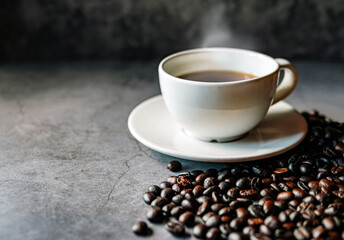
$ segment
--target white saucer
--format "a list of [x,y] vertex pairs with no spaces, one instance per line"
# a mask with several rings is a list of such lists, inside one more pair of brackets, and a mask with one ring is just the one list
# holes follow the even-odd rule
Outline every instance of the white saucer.
[[159,95],[149,99],[138,105],[131,113],[128,120],[128,126],[131,133],[138,141],[150,148],[159,152],[176,157],[191,160],[209,162],[237,162],[253,160],[274,156],[283,153],[299,144],[304,138],[307,132],[307,123],[301,114],[294,110],[292,106],[284,102],[280,102],[270,107],[268,114],[258,127],[249,132],[246,136],[239,140],[231,142],[223,143],[204,142],[185,135],[181,129],[167,111],[163,98]]

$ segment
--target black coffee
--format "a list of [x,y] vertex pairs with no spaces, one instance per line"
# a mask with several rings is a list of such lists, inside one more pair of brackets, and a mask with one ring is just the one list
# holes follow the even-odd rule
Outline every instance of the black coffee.
[[229,82],[242,80],[254,78],[257,76],[250,74],[241,72],[222,70],[211,70],[209,71],[201,71],[184,74],[183,74],[177,77],[187,80],[197,81],[206,82]]

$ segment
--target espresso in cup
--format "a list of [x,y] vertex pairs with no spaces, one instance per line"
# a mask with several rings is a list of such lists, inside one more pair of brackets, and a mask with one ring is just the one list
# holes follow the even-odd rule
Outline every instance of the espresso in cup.
[[[287,97],[294,89],[298,79],[296,69],[285,59],[276,59],[261,53],[242,49],[228,48],[201,48],[175,53],[163,59],[159,65],[159,82],[163,98],[168,111],[172,117],[179,125],[185,134],[200,140],[221,142],[232,141],[238,139],[255,127],[263,120],[270,106]],[[278,84],[280,70],[285,70],[283,78]]]
[[195,81],[208,82],[227,82],[236,81],[254,78],[258,76],[247,73],[233,71],[223,70],[211,70],[207,71],[202,71],[194,72],[183,74],[177,77],[179,78],[187,80]]

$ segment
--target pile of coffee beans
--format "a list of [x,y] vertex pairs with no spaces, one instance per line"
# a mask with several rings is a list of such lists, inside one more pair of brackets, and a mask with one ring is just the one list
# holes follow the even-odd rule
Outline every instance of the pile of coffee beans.
[[296,148],[282,155],[264,160],[242,163],[233,163],[222,169],[195,170],[188,172],[182,172],[175,176],[171,176],[157,185],[150,186],[142,199],[150,206],[146,217],[151,223],[164,222],[167,231],[176,236],[192,235],[202,239],[227,239],[231,240],[250,239],[295,239],[299,240],[314,239],[344,239],[344,124],[332,121],[316,112],[302,113],[308,123],[309,131],[304,141]]

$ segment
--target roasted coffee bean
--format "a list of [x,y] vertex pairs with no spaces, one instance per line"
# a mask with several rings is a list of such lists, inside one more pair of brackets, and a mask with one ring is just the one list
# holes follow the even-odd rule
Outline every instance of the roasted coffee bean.
[[198,209],[196,214],[197,216],[201,216],[207,212],[209,210],[210,206],[209,202],[205,202],[201,204]]
[[151,202],[151,206],[154,207],[162,207],[170,202],[169,201],[167,198],[163,197],[157,197],[156,199]]
[[261,224],[259,227],[259,232],[264,235],[269,236],[270,236],[274,233],[272,231],[267,225]]
[[181,205],[184,209],[191,210],[195,207],[195,205],[193,201],[186,199],[184,199],[181,203]]
[[201,196],[204,190],[205,190],[203,186],[201,185],[196,185],[193,189],[193,191],[192,191],[195,197],[197,197]]
[[211,198],[207,196],[201,196],[196,199],[199,204],[201,204],[205,202],[212,202]]
[[150,231],[149,230],[148,226],[147,226],[146,222],[142,221],[139,221],[132,226],[132,230],[135,234],[140,235],[148,235]]
[[206,234],[206,239],[211,240],[215,240],[220,239],[221,235],[221,232],[218,227],[213,227],[209,229]]
[[152,207],[148,210],[147,215],[147,219],[152,222],[161,222],[163,219],[163,213],[161,208],[159,207]]
[[172,197],[172,202],[178,205],[182,204],[181,203],[184,198],[181,194],[178,194]]
[[157,196],[159,196],[161,191],[160,187],[159,187],[156,185],[152,185],[148,188],[148,192],[150,192]]
[[203,173],[203,171],[201,170],[194,170],[190,172],[190,174],[194,179],[199,175]]
[[260,191],[260,195],[261,197],[272,196],[273,194],[272,190],[269,188],[265,188]]
[[244,223],[244,221],[240,218],[234,218],[230,223],[230,227],[234,230],[236,231],[242,228],[242,227]]
[[220,224],[219,228],[222,234],[224,234],[225,236],[229,236],[228,235],[231,231],[231,229],[228,223],[222,223],[224,224]]
[[221,216],[220,219],[221,223],[229,223],[232,219],[232,217],[230,216]]
[[303,197],[307,196],[307,192],[299,188],[294,188],[292,191],[293,194],[295,198],[305,198]]
[[143,199],[146,204],[150,205],[152,202],[152,201],[156,199],[156,195],[154,193],[150,192],[146,192],[143,196]]
[[166,204],[166,205],[162,207],[163,214],[167,216],[169,215],[172,209],[172,208],[176,207],[176,204],[172,202],[168,204]]
[[231,232],[228,237],[228,240],[244,240],[245,238],[242,233],[238,232]]
[[333,218],[329,217],[327,217],[322,220],[322,224],[325,228],[325,229],[329,231],[334,230],[336,226],[334,221]]
[[239,191],[239,195],[242,197],[255,198],[257,195],[257,191],[252,189],[247,189],[245,190],[241,190]]
[[169,199],[173,199],[172,198],[174,195],[174,190],[173,192],[172,188],[165,188],[161,191],[160,195],[161,197]]
[[206,213],[205,215],[203,215],[202,219],[205,223],[210,217],[217,215],[215,212],[210,212]]
[[178,223],[170,222],[168,222],[165,226],[166,230],[173,234],[174,235],[179,236],[183,236],[185,234],[185,230],[184,226]]
[[218,184],[219,190],[223,193],[227,192],[231,185],[229,182],[224,181],[222,182],[221,182]]
[[246,235],[252,235],[256,233],[256,228],[252,226],[247,226],[243,228],[242,233]]
[[203,195],[207,196],[211,196],[212,192],[217,191],[219,190],[218,186],[213,186],[211,187],[210,187],[206,189],[203,191]]
[[248,210],[251,215],[256,218],[264,218],[265,216],[263,209],[263,207],[259,205],[255,204],[253,204],[248,207]]
[[183,176],[178,176],[177,181],[178,184],[185,188],[185,187],[189,187],[192,183],[189,177],[190,176],[186,176],[182,175]]
[[260,198],[258,202],[259,205],[263,206],[266,201],[272,201],[273,199],[273,198],[269,196],[265,196],[267,197]]
[[214,212],[219,212],[220,209],[224,208],[225,205],[221,203],[215,203],[211,205],[211,210]]
[[249,184],[250,184],[250,180],[246,177],[242,178],[239,178],[236,182],[236,187],[240,189],[246,189],[250,187]]
[[171,176],[169,177],[168,177],[166,181],[170,183],[171,185],[171,186],[176,183],[177,183],[177,176]]
[[180,206],[175,206],[177,207],[173,207],[170,212],[171,216],[178,218],[181,214],[185,212],[185,209],[184,208]]
[[178,219],[180,223],[186,225],[186,226],[190,226],[193,225],[195,217],[193,213],[190,211],[188,211],[180,215]]
[[301,199],[295,199],[290,201],[289,200],[288,206],[293,209],[296,209],[301,201]]
[[221,208],[218,212],[219,216],[230,216],[234,215],[235,211],[236,210],[232,207],[225,207]]
[[202,184],[202,186],[204,181],[209,175],[206,173],[202,173],[198,175],[195,179],[195,180],[198,184]]
[[182,164],[178,161],[172,161],[168,163],[167,168],[168,169],[173,172],[176,172],[181,170],[182,166]]
[[235,198],[239,195],[239,189],[236,187],[232,188],[230,188],[227,192],[227,196],[229,196],[229,197],[234,199]]
[[245,208],[237,208],[236,211],[237,218],[243,219],[247,219],[245,218],[247,217],[249,213],[248,212]]
[[329,180],[325,178],[321,179],[319,182],[319,186],[322,187],[328,188],[331,189],[335,186],[335,183],[334,182]]
[[184,196],[188,193],[191,193],[192,195],[192,189],[190,188],[187,188],[183,189],[181,192],[180,190],[180,194]]
[[198,224],[194,226],[193,229],[193,234],[198,238],[204,238],[207,232],[207,227],[203,224]]
[[249,218],[247,221],[248,225],[251,226],[257,226],[261,224],[263,224],[264,220],[261,218]]
[[310,237],[310,233],[308,231],[305,227],[298,227],[300,228],[296,228],[293,232],[294,237],[298,240],[305,240],[309,238]]
[[166,188],[171,188],[172,185],[168,182],[166,181],[164,181],[160,183],[159,186],[162,190]]
[[313,229],[312,232],[313,238],[318,238],[324,235],[326,231],[323,226],[319,225],[319,226]]
[[182,189],[181,186],[177,183],[173,184],[172,187],[173,191],[177,193],[181,192]]
[[264,202],[263,209],[264,214],[266,214],[266,215],[272,212],[272,211],[274,207],[274,202],[272,200],[268,200]]
[[279,200],[281,201],[274,201],[275,208],[276,206],[278,209],[282,209],[282,210],[286,208],[287,204],[287,201]]
[[208,177],[204,180],[203,185],[203,186],[206,190],[208,188],[216,185],[216,182],[214,177]]
[[213,191],[211,195],[211,199],[212,197],[213,202],[217,203],[221,201],[222,201],[222,199],[220,195],[217,191]]
[[266,219],[265,217],[264,224],[267,225],[270,229],[274,230],[278,228],[279,224],[279,219],[275,216],[271,216],[273,215],[269,216]]
[[218,175],[218,170],[214,168],[209,168],[211,169],[207,169],[206,172],[208,176],[215,177]]
[[286,192],[282,192],[277,195],[277,200],[281,201],[281,200],[283,201],[290,200],[294,197],[293,192],[289,191],[284,191]]
[[209,217],[206,222],[207,223],[205,223],[207,227],[214,227],[219,225],[221,221],[220,222],[220,217],[218,215],[214,215],[210,217]]
[[309,182],[308,183],[308,187],[312,189],[313,188],[319,188],[319,181],[311,181]]

